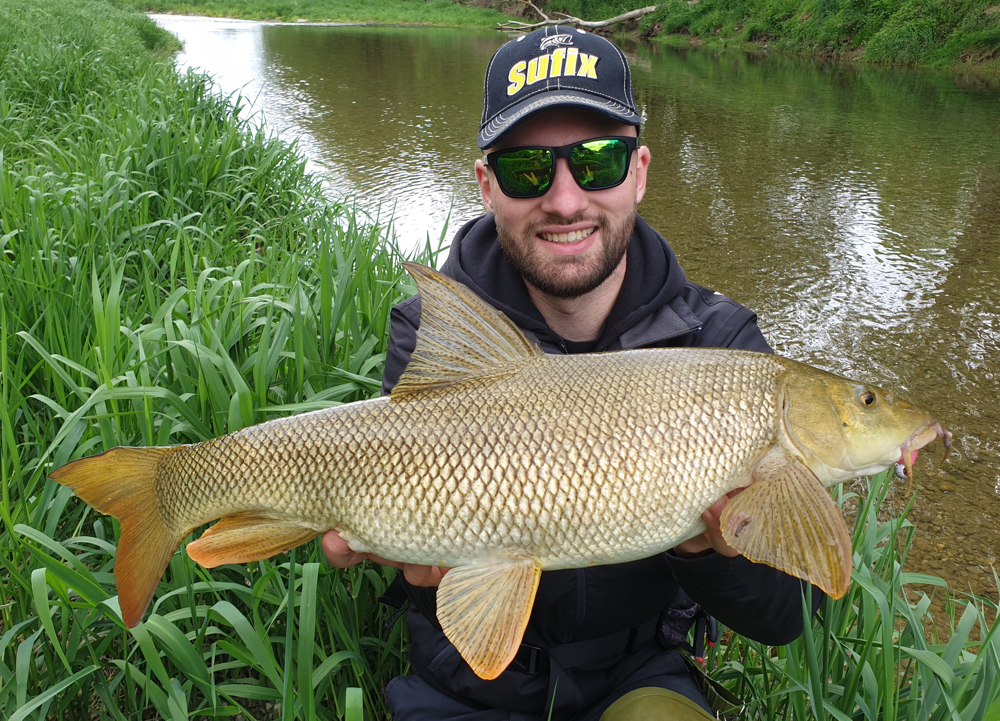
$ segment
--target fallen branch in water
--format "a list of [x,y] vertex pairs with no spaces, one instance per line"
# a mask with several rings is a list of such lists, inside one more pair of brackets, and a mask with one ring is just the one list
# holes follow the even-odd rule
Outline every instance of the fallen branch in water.
[[509,30],[525,32],[545,26],[561,24],[567,24],[590,29],[605,27],[621,22],[638,18],[657,10],[655,5],[627,12],[606,20],[598,21],[586,21],[564,13],[552,13],[561,16],[559,19],[552,19],[544,13],[530,0],[520,0],[525,4],[531,7],[543,20],[537,23],[525,23],[517,21],[512,21],[498,25],[498,30]]

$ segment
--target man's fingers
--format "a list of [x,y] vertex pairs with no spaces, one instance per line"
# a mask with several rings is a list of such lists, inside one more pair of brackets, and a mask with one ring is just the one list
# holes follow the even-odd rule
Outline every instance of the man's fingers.
[[712,548],[718,553],[727,557],[735,557],[741,554],[726,542],[721,531],[721,514],[729,498],[736,493],[723,497],[702,514],[702,518],[706,524],[707,528],[705,534]]
[[702,514],[702,517],[708,525],[710,530],[714,527],[718,528],[720,525],[721,514],[728,500],[728,496],[722,498],[714,504]]
[[439,585],[444,575],[449,569],[433,566],[424,566],[412,564],[406,564],[403,566],[404,576],[408,583],[416,586],[435,587]]
[[341,537],[339,532],[334,529],[325,533],[321,540],[321,548],[329,563],[333,566],[339,568],[346,568],[361,562],[365,558],[364,554],[359,554],[350,549],[346,541]]
[[332,530],[325,533],[321,540],[321,547],[327,560],[332,566],[344,569],[366,560],[371,560],[382,565],[394,567],[403,570],[405,579],[414,586],[438,586],[447,569],[438,567],[407,564],[378,557],[373,554],[359,553],[352,550],[337,530]]
[[720,520],[723,509],[730,498],[740,492],[741,488],[720,499],[702,514],[702,519],[705,523],[706,529],[703,533],[676,546],[674,552],[683,557],[696,555],[710,549],[726,557],[735,557],[741,554],[726,542],[722,534]]

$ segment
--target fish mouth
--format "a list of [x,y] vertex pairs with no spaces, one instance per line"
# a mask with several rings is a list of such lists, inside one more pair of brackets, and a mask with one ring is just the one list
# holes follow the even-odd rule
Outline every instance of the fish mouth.
[[938,421],[933,421],[917,431],[900,445],[900,459],[898,463],[902,465],[904,476],[908,479],[911,487],[913,474],[912,467],[920,449],[932,442],[937,438],[941,438],[944,448],[944,454],[941,465],[946,461],[951,452],[953,435],[950,431],[944,429]]

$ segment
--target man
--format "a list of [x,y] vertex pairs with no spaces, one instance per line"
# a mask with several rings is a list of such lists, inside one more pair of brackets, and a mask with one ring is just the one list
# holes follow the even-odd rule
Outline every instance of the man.
[[[600,37],[572,28],[550,27],[512,40],[496,52],[486,71],[483,120],[477,142],[484,155],[475,166],[486,215],[466,223],[457,234],[442,272],[460,281],[508,316],[533,340],[549,353],[581,353],[645,347],[730,347],[770,352],[751,312],[724,296],[688,282],[667,242],[635,214],[646,188],[650,151],[637,143],[640,120],[633,101],[628,63],[618,47]],[[718,519],[726,499],[722,499],[704,515],[708,531],[659,556],[627,564],[543,573],[521,649],[513,664],[494,681],[479,680],[445,638],[435,618],[435,588],[446,570],[373,560],[403,568],[410,606],[411,662],[417,675],[394,679],[385,692],[396,721],[443,719],[478,721],[551,718],[596,720],[622,714],[653,719],[657,711],[636,712],[636,708],[678,708],[672,719],[709,709],[665,632],[665,620],[694,615],[689,598],[734,630],[768,644],[788,643],[802,632],[802,583],[778,570],[748,562],[722,540]],[[420,307],[418,296],[394,308],[382,389],[388,393],[400,377],[414,347]],[[352,552],[335,531],[322,539],[329,562],[342,568],[370,557]]]

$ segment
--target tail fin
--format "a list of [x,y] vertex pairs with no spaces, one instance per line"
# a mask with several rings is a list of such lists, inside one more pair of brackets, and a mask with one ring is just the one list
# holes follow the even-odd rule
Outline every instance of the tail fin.
[[165,522],[159,509],[154,484],[158,464],[181,446],[158,448],[117,448],[64,465],[51,473],[49,478],[69,487],[84,501],[100,512],[116,517],[121,522],[121,533],[116,556],[115,575],[123,621],[129,629],[139,623],[173,554],[189,531],[171,528]]

